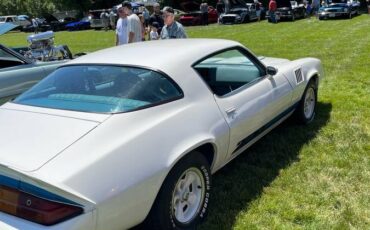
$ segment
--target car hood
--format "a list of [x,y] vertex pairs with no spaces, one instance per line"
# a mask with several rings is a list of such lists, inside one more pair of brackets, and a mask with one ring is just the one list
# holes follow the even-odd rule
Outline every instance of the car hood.
[[98,126],[99,122],[97,121],[67,116],[60,114],[53,114],[42,112],[37,112],[37,110],[22,110],[22,105],[17,109],[8,109],[6,105],[0,108],[0,125],[1,129],[0,136],[0,164],[12,168],[23,171],[34,171],[38,169],[93,129]]
[[269,66],[278,67],[287,63],[291,61],[290,60],[281,58],[265,57],[261,56],[260,58],[259,56],[259,60],[266,66]]
[[225,12],[228,13],[232,9],[236,9],[238,8],[245,9],[243,8],[247,9],[247,5],[245,1],[241,0],[232,1],[228,0],[223,0],[223,2],[225,6]]
[[0,35],[2,35],[17,27],[19,26],[12,23],[0,23]]

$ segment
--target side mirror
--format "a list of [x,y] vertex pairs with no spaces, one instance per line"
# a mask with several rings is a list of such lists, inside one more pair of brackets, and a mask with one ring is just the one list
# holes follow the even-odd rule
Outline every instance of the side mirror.
[[270,66],[268,66],[266,70],[267,70],[267,74],[272,76],[277,75],[275,74],[279,71],[274,67]]

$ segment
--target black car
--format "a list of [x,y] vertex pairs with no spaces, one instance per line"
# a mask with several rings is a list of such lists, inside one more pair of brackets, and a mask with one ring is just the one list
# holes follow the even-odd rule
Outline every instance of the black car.
[[[39,32],[43,32],[47,31],[52,30],[51,26],[48,24],[44,18],[36,18],[36,21],[38,25],[38,30]],[[36,29],[34,25],[32,24],[27,26],[22,29],[23,32],[35,32],[35,28]]]
[[[288,19],[292,21],[299,18],[304,18],[308,15],[306,15],[306,10],[303,4],[298,4],[297,1],[283,0],[277,0],[277,4],[276,17],[278,20],[284,19]],[[269,16],[267,16],[269,21],[271,21],[270,20]]]
[[72,17],[67,17],[63,19],[58,20],[56,17],[51,14],[45,14],[44,16],[46,25],[47,24],[50,25],[51,30],[53,31],[57,31],[66,30],[65,26],[69,23],[78,21],[78,20]]
[[326,0],[326,4],[322,6],[319,10],[319,19],[321,20],[325,19],[343,17],[351,19],[353,15],[355,15],[359,14],[360,2],[357,0]]

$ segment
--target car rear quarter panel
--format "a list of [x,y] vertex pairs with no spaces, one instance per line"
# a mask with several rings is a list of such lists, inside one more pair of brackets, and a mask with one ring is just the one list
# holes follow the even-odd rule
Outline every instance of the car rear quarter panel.
[[46,180],[50,179],[50,173],[54,181],[49,183],[62,183],[81,194],[88,199],[96,203],[98,214],[97,229],[119,229],[132,227],[144,220],[150,209],[165,178],[174,165],[185,155],[203,143],[212,143],[217,151],[214,162],[213,168],[224,161],[228,146],[229,136],[229,129],[215,102],[212,94],[190,67],[174,74],[183,74],[184,80],[178,83],[184,92],[184,98],[154,107],[132,112],[114,115],[94,130],[43,167],[37,173],[39,178]]

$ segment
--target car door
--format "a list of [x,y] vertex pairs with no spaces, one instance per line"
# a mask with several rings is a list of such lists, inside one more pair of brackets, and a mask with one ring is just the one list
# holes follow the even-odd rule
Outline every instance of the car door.
[[270,76],[266,74],[266,68],[254,56],[244,49],[238,48],[232,48],[209,57],[196,65],[194,67],[202,77],[214,94],[215,100],[219,108],[230,128],[230,137],[228,155],[230,159],[239,150],[265,129],[268,124],[277,117],[290,105],[292,97],[292,89],[284,75],[278,72],[275,76]]

